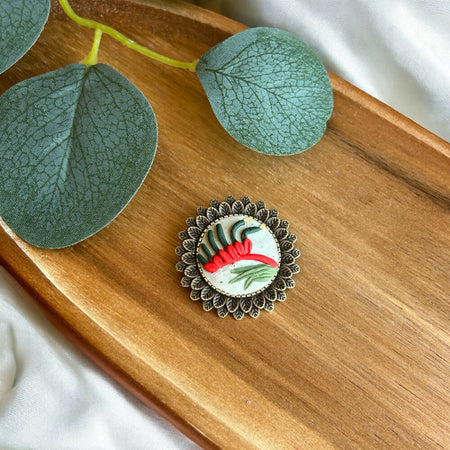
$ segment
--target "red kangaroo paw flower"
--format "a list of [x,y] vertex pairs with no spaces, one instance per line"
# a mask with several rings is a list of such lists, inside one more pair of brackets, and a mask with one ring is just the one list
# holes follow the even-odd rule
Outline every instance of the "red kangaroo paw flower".
[[245,253],[245,250],[241,242],[237,241],[234,244],[234,248],[235,248],[239,256]]
[[223,250],[219,250],[219,254],[225,264],[231,264],[234,262],[233,258],[229,255],[227,251]]
[[216,264],[212,262],[208,262],[203,266],[206,271],[211,273],[215,273],[219,268]]
[[230,255],[233,260],[233,262],[237,261],[239,255],[237,251],[233,245],[228,245],[226,248],[227,253]]
[[225,265],[223,261],[219,255],[214,255],[212,262],[219,268],[221,268]]
[[251,252],[252,246],[252,241],[251,243],[250,239],[246,238],[243,242],[244,250],[245,250],[244,254],[249,254]]
[[264,255],[256,254],[250,254],[253,246],[252,242],[249,238],[245,238],[243,243],[237,241],[230,245],[227,245],[225,249],[219,249],[217,254],[203,266],[205,270],[211,273],[214,273],[223,267],[234,263],[240,260],[253,260],[258,261],[273,267],[277,267],[278,263],[271,258]]
[[248,255],[243,255],[238,259],[243,260],[253,260],[261,262],[269,265],[272,267],[277,267],[278,263],[274,260],[271,258],[264,255],[256,254],[246,254]]

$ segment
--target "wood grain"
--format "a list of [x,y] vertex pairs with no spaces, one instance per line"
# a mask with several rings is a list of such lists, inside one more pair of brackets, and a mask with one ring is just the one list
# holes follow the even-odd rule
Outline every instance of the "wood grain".
[[[312,150],[292,157],[271,157],[248,150],[229,137],[216,120],[195,74],[153,62],[104,36],[99,61],[109,63],[136,84],[151,101],[159,123],[160,137],[155,163],[142,188],[120,216],[104,230],[80,244],[61,250],[42,250],[24,243],[2,223],[0,229],[0,261],[33,295],[51,321],[111,375],[205,448],[450,448],[449,343],[449,145],[336,76],[331,75],[336,105],[325,136]],[[211,198],[223,199],[229,194],[264,201],[292,223],[290,229],[298,235],[301,271],[286,302],[255,320],[220,319],[190,300],[175,269],[177,236],[199,205],[206,206]],[[75,0],[72,7],[82,15],[108,23],[134,39],[176,59],[194,60],[216,43],[245,27],[218,15],[175,1],[151,1],[144,3],[122,0],[101,1]],[[35,46],[15,67],[0,76],[0,93],[23,79],[81,60],[89,51],[93,33],[69,21],[54,2],[48,24]]]

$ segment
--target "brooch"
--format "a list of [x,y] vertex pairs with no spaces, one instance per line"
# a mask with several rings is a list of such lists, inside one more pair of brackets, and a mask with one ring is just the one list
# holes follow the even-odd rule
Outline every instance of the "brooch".
[[289,222],[279,218],[277,209],[267,209],[263,201],[251,202],[247,195],[238,200],[229,196],[222,202],[212,199],[208,208],[198,207],[196,217],[189,217],[186,221],[188,229],[178,234],[183,243],[175,250],[180,259],[176,267],[178,271],[183,272],[181,285],[191,289],[190,298],[194,301],[202,301],[204,310],[209,311],[215,309],[222,319],[231,313],[238,321],[247,314],[256,319],[262,310],[273,311],[276,302],[283,302],[286,298],[286,290],[294,287],[293,275],[299,272],[300,268],[295,261],[300,255],[300,251],[294,246],[296,235],[288,231]]

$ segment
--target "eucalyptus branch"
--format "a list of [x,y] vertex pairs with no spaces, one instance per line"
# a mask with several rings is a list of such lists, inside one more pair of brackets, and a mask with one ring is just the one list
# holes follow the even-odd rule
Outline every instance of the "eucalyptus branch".
[[68,0],[59,0],[59,2],[66,14],[75,22],[83,26],[97,30],[101,30],[99,34],[96,30],[96,34],[91,52],[91,53],[85,61],[86,64],[94,64],[97,59],[98,47],[102,32],[109,35],[126,46],[142,54],[158,61],[174,67],[183,68],[195,72],[197,61],[189,62],[185,62],[176,60],[157,53],[135,42],[113,28],[93,20],[88,19],[81,17],[74,12],[70,5]]
[[[103,228],[123,210],[145,179],[154,159],[158,140],[158,126],[152,106],[141,90],[108,64],[96,64],[102,35],[106,33],[126,46],[163,63],[195,72],[218,120],[229,134],[242,144],[261,153],[273,155],[288,155],[299,153],[316,144],[326,130],[326,123],[333,109],[333,92],[326,68],[306,45],[295,36],[277,28],[263,27],[251,28],[236,34],[211,48],[197,61],[189,62],[177,61],[159,54],[135,42],[107,25],[78,16],[72,9],[68,0],[58,0],[70,20],[96,31],[90,52],[81,64],[70,64],[65,67],[21,81],[0,95],[0,215],[12,230],[28,243],[45,248],[61,248],[80,242]],[[15,0],[11,2],[0,0],[0,34],[8,39],[0,39],[0,74],[10,68],[29,50],[39,37],[49,17],[51,0]],[[271,281],[278,262],[264,255],[251,253],[251,240],[245,236],[258,228],[245,226],[240,243],[236,238],[236,230],[247,222],[243,219],[233,226],[229,241],[218,223],[217,234],[223,249],[219,248],[212,233],[208,239],[211,246],[200,246],[205,255],[197,257],[206,271],[213,272],[238,260],[255,260],[265,265],[254,267],[245,266],[245,273],[237,272],[231,283],[242,281],[244,290],[249,289],[253,282]],[[246,207],[241,203],[236,213],[242,214]],[[58,207],[55,207],[55,192],[58,196]],[[216,254],[212,259],[211,247]]]

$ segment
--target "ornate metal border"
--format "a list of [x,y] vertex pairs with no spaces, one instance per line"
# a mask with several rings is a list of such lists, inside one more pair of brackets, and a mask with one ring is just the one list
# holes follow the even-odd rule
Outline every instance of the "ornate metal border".
[[[198,207],[196,217],[189,217],[186,221],[187,229],[179,233],[182,243],[176,250],[176,254],[182,259],[176,264],[176,269],[184,274],[181,281],[182,286],[191,288],[190,298],[194,301],[203,301],[203,310],[208,311],[215,309],[219,317],[223,318],[230,314],[236,319],[241,320],[246,313],[253,318],[257,318],[262,310],[273,311],[275,302],[283,302],[286,298],[286,289],[290,289],[296,286],[292,276],[300,271],[300,267],[295,261],[300,255],[300,251],[293,246],[297,239],[296,235],[288,231],[289,221],[278,218],[278,211],[274,209],[266,209],[264,201],[251,202],[247,195],[238,200],[229,195],[223,202],[213,199],[208,208]],[[247,215],[266,225],[271,231],[277,242],[280,253],[280,267],[272,282],[263,290],[249,296],[236,297],[225,294],[218,291],[206,281],[201,272],[201,267],[197,257],[198,245],[205,229],[221,218],[232,214]]]

